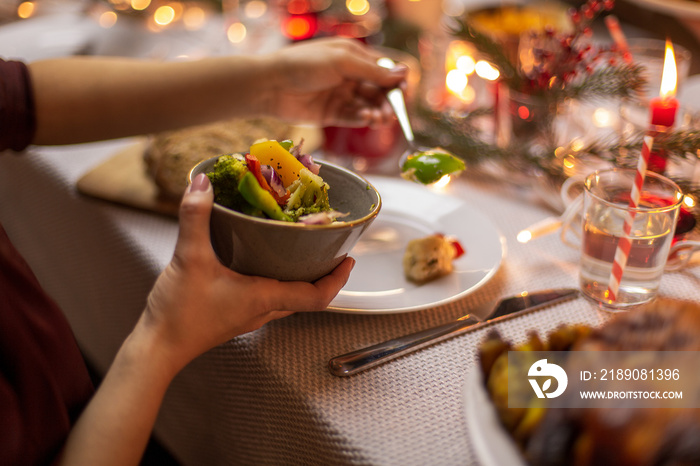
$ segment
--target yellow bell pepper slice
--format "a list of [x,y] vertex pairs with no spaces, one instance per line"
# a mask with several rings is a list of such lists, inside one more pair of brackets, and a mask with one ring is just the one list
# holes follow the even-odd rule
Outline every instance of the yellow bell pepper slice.
[[303,164],[296,159],[290,152],[283,148],[277,140],[269,140],[253,144],[250,148],[250,154],[255,156],[259,160],[262,165],[270,165],[279,175],[286,188],[299,178],[301,169],[305,168]]

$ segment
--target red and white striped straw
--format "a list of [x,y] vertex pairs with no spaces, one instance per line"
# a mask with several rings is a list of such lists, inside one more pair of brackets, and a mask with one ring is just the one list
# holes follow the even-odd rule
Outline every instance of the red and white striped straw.
[[644,182],[648,163],[654,140],[654,136],[646,135],[644,140],[636,171],[634,183],[631,190],[627,213],[623,227],[623,235],[620,239],[616,250],[608,288],[608,299],[613,302],[617,300],[620,284],[627,262],[631,248],[631,241],[630,237],[634,220],[641,196],[641,192]]
[[607,27],[615,43],[623,54],[623,57],[626,62],[631,63],[632,61],[632,56],[629,50],[628,43],[617,18],[613,15],[607,15],[604,20]]

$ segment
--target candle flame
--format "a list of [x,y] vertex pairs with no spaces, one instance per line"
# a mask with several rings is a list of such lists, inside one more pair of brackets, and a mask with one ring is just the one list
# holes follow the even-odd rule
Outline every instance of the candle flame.
[[665,56],[661,83],[660,88],[660,96],[665,99],[675,97],[677,85],[677,73],[675,57],[673,46],[670,40],[666,38]]

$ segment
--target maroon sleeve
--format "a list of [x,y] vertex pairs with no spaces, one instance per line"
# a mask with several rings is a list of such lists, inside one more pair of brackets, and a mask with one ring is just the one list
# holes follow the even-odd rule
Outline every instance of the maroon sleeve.
[[35,110],[29,70],[23,62],[17,61],[7,61],[0,59],[0,151],[11,149],[15,151],[22,151],[32,142],[36,128]]
[[69,324],[55,302],[43,290],[27,264],[13,246],[0,225],[0,465],[52,464],[59,453],[72,426],[94,391],[88,371]]

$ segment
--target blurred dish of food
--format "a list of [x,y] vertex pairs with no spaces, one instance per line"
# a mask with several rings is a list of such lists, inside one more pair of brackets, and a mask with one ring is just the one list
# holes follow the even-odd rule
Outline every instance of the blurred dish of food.
[[[499,421],[522,456],[522,463],[541,466],[558,465],[625,465],[700,464],[700,409],[694,408],[641,407],[629,400],[616,401],[614,408],[598,406],[564,406],[554,401],[550,408],[535,403],[526,408],[508,406],[508,353],[515,351],[630,352],[640,353],[674,351],[700,351],[700,307],[697,303],[667,299],[659,299],[633,312],[617,314],[599,329],[583,325],[565,325],[556,329],[543,339],[533,331],[526,342],[516,345],[506,341],[494,330],[479,347],[479,363],[487,397],[492,403]],[[586,380],[569,376],[566,390],[575,393],[590,389]],[[696,393],[688,393],[688,398],[697,397],[697,386]],[[602,358],[611,358],[614,353],[610,353]]]

